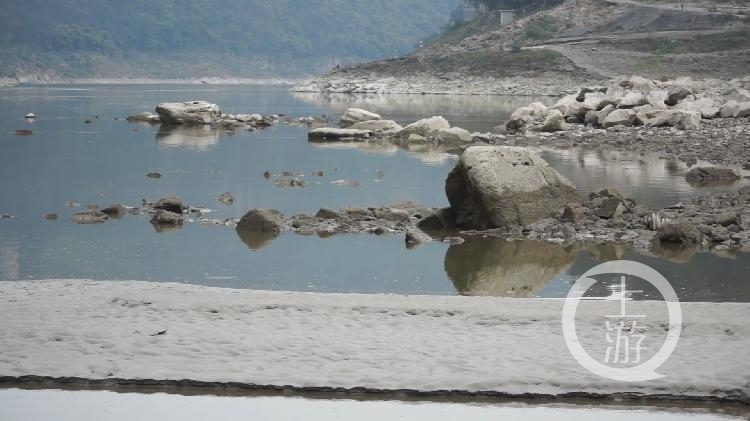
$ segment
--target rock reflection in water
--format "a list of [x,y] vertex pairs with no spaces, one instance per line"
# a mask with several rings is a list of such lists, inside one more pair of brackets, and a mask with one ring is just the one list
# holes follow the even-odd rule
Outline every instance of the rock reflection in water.
[[241,240],[250,250],[257,251],[269,246],[280,234],[271,232],[264,232],[241,229],[238,225],[236,231]]
[[157,144],[163,147],[172,148],[185,148],[191,150],[203,151],[208,150],[219,143],[221,130],[207,126],[164,125],[161,125],[156,135]]
[[462,295],[472,295],[529,298],[537,296],[547,284],[572,266],[581,249],[577,246],[564,247],[557,244],[527,240],[515,241],[508,241],[502,238],[473,236],[467,238],[464,244],[451,246],[446,253],[444,267],[448,276]]
[[421,161],[427,165],[442,165],[452,160],[457,158],[459,152],[456,146],[427,143],[397,143],[384,139],[380,139],[373,141],[361,141],[357,142],[353,141],[310,142],[314,147],[322,149],[354,149],[366,153],[371,153],[389,156],[395,155],[400,149],[405,151],[411,156]]

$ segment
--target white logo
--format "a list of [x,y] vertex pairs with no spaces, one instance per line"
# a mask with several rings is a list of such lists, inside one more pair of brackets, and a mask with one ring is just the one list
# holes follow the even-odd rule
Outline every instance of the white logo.
[[[654,380],[664,376],[655,372],[671,355],[679,340],[682,327],[682,316],[681,309],[676,293],[667,280],[655,270],[640,263],[629,261],[611,261],[598,266],[583,274],[575,283],[566,298],[563,310],[562,324],[565,341],[572,355],[581,365],[592,373],[613,380],[632,382]],[[669,328],[666,339],[657,353],[649,360],[637,366],[617,367],[606,365],[592,358],[583,348],[577,336],[575,324],[576,312],[579,302],[587,291],[597,282],[592,276],[604,274],[621,274],[620,315],[603,315],[607,330],[605,339],[608,347],[603,360],[606,364],[640,364],[645,335],[639,334],[637,328],[638,320],[646,319],[646,315],[628,315],[625,308],[626,299],[625,274],[640,278],[655,286],[662,295],[669,313]]]

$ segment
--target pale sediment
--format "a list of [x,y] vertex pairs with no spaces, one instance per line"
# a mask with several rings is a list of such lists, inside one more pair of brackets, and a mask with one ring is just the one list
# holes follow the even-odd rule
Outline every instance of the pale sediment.
[[[555,300],[299,293],[236,290],[163,283],[71,281],[0,282],[3,324],[0,330],[0,380],[5,383],[46,379],[81,382],[214,386],[231,385],[262,389],[395,392],[422,394],[491,395],[514,397],[577,397],[708,400],[750,403],[750,363],[746,358],[750,329],[744,320],[750,309],[749,304],[683,303],[683,333],[675,352],[658,371],[667,377],[647,382],[625,383],[594,376],[579,365],[566,348],[561,325],[562,300]],[[619,311],[619,302],[583,301],[579,306],[576,319],[580,343],[593,355],[605,352],[604,315]],[[640,332],[653,341],[642,354],[645,360],[657,351],[669,325],[663,302],[628,302],[629,310],[649,315]]]

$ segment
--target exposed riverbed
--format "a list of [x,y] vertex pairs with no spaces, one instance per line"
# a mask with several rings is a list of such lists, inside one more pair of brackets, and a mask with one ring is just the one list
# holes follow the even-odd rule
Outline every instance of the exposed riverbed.
[[[91,204],[140,206],[143,198],[156,200],[169,194],[179,194],[188,205],[210,209],[209,218],[238,218],[251,208],[274,208],[287,214],[314,213],[320,208],[383,206],[409,200],[430,207],[447,206],[442,182],[456,161],[453,151],[423,146],[406,149],[393,145],[319,145],[307,143],[306,128],[280,124],[262,131],[231,134],[218,130],[161,130],[155,125],[126,123],[123,117],[152,108],[158,102],[203,99],[219,104],[229,113],[287,114],[292,117],[328,115],[335,120],[347,106],[363,107],[403,124],[432,115],[444,115],[453,125],[484,133],[506,120],[514,109],[540,98],[481,96],[385,95],[325,95],[287,92],[287,86],[105,86],[8,87],[0,91],[0,177],[0,212],[14,217],[0,220],[0,279],[80,278],[130,280],[176,281],[226,287],[299,291],[548,297],[564,296],[570,283],[591,266],[608,259],[625,257],[650,263],[671,280],[683,301],[750,301],[750,290],[741,277],[750,267],[750,255],[742,253],[730,257],[705,252],[674,261],[632,252],[622,246],[583,244],[570,247],[530,241],[513,244],[500,239],[473,238],[458,246],[436,243],[414,250],[405,249],[402,235],[340,235],[324,239],[287,234],[252,252],[231,228],[187,223],[182,229],[158,234],[145,216],[128,215],[100,226],[75,225],[70,216]],[[664,160],[655,155],[616,152],[604,147],[562,149],[538,148],[543,158],[577,185],[582,196],[611,184],[646,206],[658,208],[689,200],[699,194],[732,191],[748,183],[745,179],[729,186],[693,187],[684,180],[689,167],[677,160]],[[282,188],[262,176],[266,170],[273,174],[300,173],[308,183],[305,188]],[[513,289],[520,272],[514,268],[536,268],[524,289]],[[230,191],[235,199],[231,207],[219,202],[216,197]],[[33,129],[31,136],[16,136],[17,129]],[[38,116],[32,123],[22,117],[30,111]],[[145,176],[159,171],[160,179]],[[54,212],[57,221],[43,218]]]

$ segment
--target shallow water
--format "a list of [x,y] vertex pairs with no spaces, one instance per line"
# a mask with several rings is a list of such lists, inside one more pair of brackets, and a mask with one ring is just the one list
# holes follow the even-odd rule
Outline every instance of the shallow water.
[[[275,208],[287,214],[316,212],[320,207],[379,206],[409,200],[429,206],[447,206],[442,183],[455,162],[455,155],[435,149],[308,144],[305,128],[280,125],[260,132],[229,135],[221,131],[197,129],[162,132],[155,126],[126,123],[125,116],[153,108],[157,102],[203,99],[220,104],[227,113],[282,113],[295,117],[325,114],[336,117],[348,106],[364,107],[404,124],[430,115],[444,115],[455,125],[484,132],[505,120],[514,109],[537,98],[404,95],[377,96],[289,94],[285,87],[153,86],[67,86],[0,89],[0,212],[16,217],[0,220],[0,280],[59,278],[126,279],[185,282],[227,287],[330,292],[494,295],[520,297],[563,297],[576,277],[597,263],[623,257],[652,264],[671,281],[682,301],[750,301],[750,287],[743,277],[750,268],[750,254],[723,257],[706,253],[647,257],[613,246],[567,248],[535,242],[506,243],[502,240],[475,238],[460,246],[433,244],[408,252],[401,236],[342,235],[324,239],[285,234],[256,251],[250,250],[231,228],[188,224],[181,230],[157,234],[146,216],[129,216],[97,226],[76,226],[69,217],[80,209],[67,208],[65,203],[140,205],[142,198],[154,200],[175,192],[189,205],[212,208],[211,218],[238,218],[250,208]],[[694,188],[683,180],[688,168],[677,162],[613,152],[543,149],[542,156],[578,186],[582,196],[610,184],[652,208],[673,204],[707,191],[734,190],[748,181],[725,187]],[[261,175],[267,170],[276,174],[286,171],[305,173],[310,185],[301,189],[279,188]],[[235,196],[235,205],[226,207],[215,199],[226,190]],[[156,170],[164,175],[160,180],[148,179],[145,174]],[[16,136],[16,129],[32,128],[32,136]],[[634,299],[654,299],[645,287]],[[356,181],[359,187],[337,185],[336,180]],[[29,111],[39,115],[33,123],[22,118]],[[47,221],[42,216],[58,212],[59,221]],[[312,171],[324,171],[324,177],[311,176]],[[597,295],[610,294],[605,284]]]
[[433,421],[462,419],[481,420],[548,420],[553,418],[560,421],[574,420],[579,421],[606,419],[615,420],[704,421],[742,419],[742,417],[703,409],[688,410],[672,408],[642,407],[638,408],[615,407],[611,408],[588,405],[547,405],[501,404],[382,401],[329,400],[280,397],[243,397],[187,396],[158,393],[154,394],[120,393],[96,391],[24,390],[9,389],[0,391],[0,417],[5,421],[46,420],[131,420],[138,419],[179,420],[184,421],[214,419],[293,420],[428,420]]

